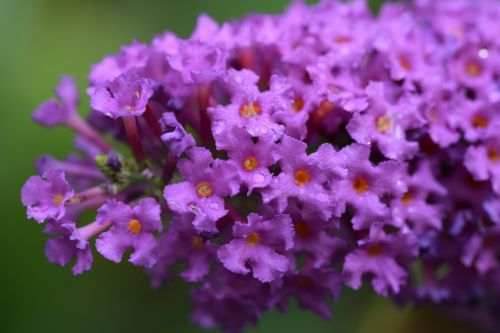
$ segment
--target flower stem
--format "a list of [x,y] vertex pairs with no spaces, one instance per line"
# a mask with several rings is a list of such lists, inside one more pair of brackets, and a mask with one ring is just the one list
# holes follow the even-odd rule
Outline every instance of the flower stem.
[[93,143],[103,151],[101,152],[107,153],[111,152],[113,149],[101,136],[98,132],[94,130],[91,126],[80,117],[78,115],[74,115],[68,120],[67,125],[74,130],[74,131],[90,140]]
[[136,160],[138,164],[143,165],[145,160],[144,152],[141,144],[140,139],[137,123],[137,119],[134,117],[123,117],[122,119],[128,139],[130,146],[131,144],[132,151]]

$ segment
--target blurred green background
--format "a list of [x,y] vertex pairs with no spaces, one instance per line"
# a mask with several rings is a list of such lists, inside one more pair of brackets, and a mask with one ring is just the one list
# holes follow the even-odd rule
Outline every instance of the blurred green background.
[[[90,66],[107,54],[117,52],[120,46],[136,39],[147,43],[156,34],[168,29],[186,38],[194,26],[197,14],[205,12],[220,21],[236,18],[250,12],[279,12],[285,8],[289,0],[268,0],[236,1],[232,0],[132,1],[4,0],[0,0],[0,138],[1,145],[0,170],[2,221],[0,248],[2,263],[0,277],[0,332],[150,332],[200,332],[188,319],[189,308],[188,287],[177,280],[156,292],[150,291],[148,280],[142,271],[128,264],[117,265],[97,259],[92,270],[77,278],[73,277],[68,268],[61,268],[47,263],[43,251],[46,238],[42,233],[42,228],[32,221],[27,221],[20,200],[19,190],[27,178],[35,172],[33,164],[39,154],[50,153],[61,159],[71,150],[71,133],[64,129],[45,130],[31,122],[30,114],[37,105],[51,96],[61,74],[75,75],[82,93]],[[248,332],[329,332],[352,333],[440,332],[444,331],[474,332],[473,328],[455,326],[441,314],[427,310],[397,309],[391,302],[375,296],[368,290],[356,293],[346,289],[340,301],[333,305],[333,320],[326,322],[293,306],[285,316],[276,312],[266,314],[258,327],[248,329]],[[83,98],[81,112],[85,113],[87,99]],[[380,1],[371,1],[375,9]]]

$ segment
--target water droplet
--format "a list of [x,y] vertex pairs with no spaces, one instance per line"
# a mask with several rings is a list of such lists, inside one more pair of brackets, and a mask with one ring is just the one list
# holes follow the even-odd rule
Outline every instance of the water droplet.
[[196,205],[192,204],[189,204],[188,207],[191,212],[195,214],[198,214],[199,210],[199,209]]
[[180,209],[181,207],[181,206],[178,202],[174,201],[169,201],[168,204],[169,206],[174,207]]
[[479,50],[478,55],[481,59],[487,59],[489,56],[489,52],[488,50],[483,48],[484,49]]
[[215,210],[219,209],[219,205],[216,203],[212,203],[209,205],[211,209]]

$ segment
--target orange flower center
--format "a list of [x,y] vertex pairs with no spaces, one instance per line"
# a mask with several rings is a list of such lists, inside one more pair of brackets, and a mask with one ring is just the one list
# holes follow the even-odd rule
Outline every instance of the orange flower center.
[[247,171],[251,171],[255,170],[258,166],[258,162],[256,158],[252,156],[249,156],[244,160],[242,164],[243,168]]
[[489,149],[488,152],[488,157],[492,162],[496,162],[499,161],[500,157],[498,151],[494,149]]
[[192,245],[194,249],[198,250],[198,251],[203,249],[204,245],[204,243],[200,236],[195,235],[195,236],[192,237],[191,242]]
[[260,240],[260,239],[259,235],[255,232],[251,232],[245,239],[248,245],[253,246],[257,244]]
[[352,41],[352,38],[348,36],[340,36],[335,38],[334,37],[334,42],[338,44],[343,44],[348,43]]
[[294,111],[297,112],[299,112],[304,106],[304,100],[301,98],[296,98],[294,101],[292,106]]
[[294,223],[294,228],[297,235],[302,238],[306,238],[310,236],[312,234],[312,230],[310,226],[306,223],[302,221],[298,221]]
[[379,244],[375,244],[368,247],[367,251],[368,255],[373,257],[376,256],[380,255],[382,252],[382,248]]
[[465,66],[466,72],[469,76],[474,77],[476,77],[480,75],[482,70],[480,64],[476,62],[473,61],[469,61]]
[[60,194],[56,194],[53,199],[54,206],[55,205],[60,205],[64,199],[64,196]]
[[136,219],[131,219],[133,220],[130,220],[127,226],[127,229],[131,232],[136,235],[139,234],[142,228],[142,226],[140,222]]
[[310,175],[308,171],[304,169],[299,169],[301,170],[296,171],[294,175],[295,181],[297,185],[302,186],[310,182]]
[[407,58],[403,56],[402,55],[399,59],[399,63],[402,68],[407,71],[411,71],[412,68],[411,64]]
[[486,128],[488,125],[488,120],[484,117],[480,115],[477,115],[473,118],[472,123],[473,127],[476,128]]
[[204,181],[202,182],[200,182],[196,187],[196,191],[199,197],[207,197],[211,196],[213,191],[211,186],[208,182]]
[[327,100],[323,100],[320,104],[316,110],[316,117],[318,117],[320,119],[325,117],[331,112],[335,109],[335,105]]
[[409,189],[403,196],[402,198],[402,202],[406,205],[408,205],[412,199],[413,195],[412,197],[412,193]]
[[364,177],[359,177],[355,179],[353,185],[354,189],[359,193],[362,193],[366,191],[369,187],[367,182]]
[[392,127],[392,118],[391,118],[388,116],[381,116],[376,119],[376,126],[379,131],[379,132],[384,133],[389,132]]
[[252,104],[246,104],[240,107],[240,115],[245,118],[249,118],[257,116],[261,113],[261,109],[259,105],[255,103],[250,103]]

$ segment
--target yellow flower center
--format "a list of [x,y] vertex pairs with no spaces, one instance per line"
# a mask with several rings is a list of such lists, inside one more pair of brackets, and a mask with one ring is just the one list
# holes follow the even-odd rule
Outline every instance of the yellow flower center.
[[472,123],[473,127],[476,128],[486,128],[488,125],[488,120],[484,117],[480,115],[477,115],[473,118]]
[[260,240],[260,239],[259,235],[255,232],[251,232],[245,239],[248,245],[253,246],[257,244]]
[[200,236],[195,235],[195,236],[192,237],[191,242],[192,245],[194,249],[198,250],[198,251],[203,249],[204,245],[204,243]]
[[476,77],[480,75],[482,70],[480,64],[476,62],[473,61],[469,61],[465,66],[466,72],[469,76],[474,77]]
[[136,235],[139,234],[142,228],[142,226],[140,222],[136,219],[131,219],[133,220],[130,220],[127,226],[128,230],[134,234]]
[[204,181],[202,182],[200,182],[196,187],[196,191],[198,195],[199,196],[203,198],[203,197],[207,197],[211,196],[213,191],[211,186],[208,182]]
[[310,226],[306,223],[302,221],[298,221],[294,223],[295,234],[296,233],[299,237],[303,238],[306,238],[310,236],[312,234],[312,230]]
[[292,106],[294,111],[297,112],[299,112],[304,106],[304,101],[301,97],[295,99]]
[[382,252],[382,248],[379,244],[375,244],[368,247],[367,251],[368,255],[373,257],[376,256],[380,255]]
[[60,205],[64,199],[64,196],[60,194],[56,194],[53,199],[54,206],[55,205]]
[[246,104],[240,107],[240,115],[245,118],[249,118],[257,116],[261,113],[261,109],[259,105],[255,103],[250,103],[252,104]]
[[251,171],[255,170],[258,166],[258,162],[256,158],[252,156],[249,156],[244,160],[242,164],[244,169],[247,171]]
[[359,177],[355,179],[353,185],[354,189],[359,193],[362,193],[366,191],[369,187],[367,182],[364,177]]
[[301,170],[296,171],[294,175],[294,178],[297,185],[302,186],[310,182],[310,175],[308,171],[304,169],[299,169]]
[[488,157],[492,162],[496,162],[500,160],[500,155],[497,150],[493,149],[489,149],[488,152]]
[[406,205],[408,205],[412,199],[412,194],[410,190],[408,190],[403,196],[401,200],[402,200],[402,202]]
[[376,119],[376,126],[379,131],[379,132],[384,133],[389,132],[392,127],[392,118],[391,118],[388,116],[381,116]]

